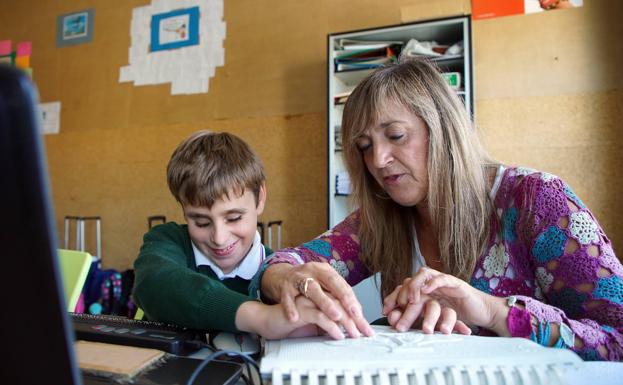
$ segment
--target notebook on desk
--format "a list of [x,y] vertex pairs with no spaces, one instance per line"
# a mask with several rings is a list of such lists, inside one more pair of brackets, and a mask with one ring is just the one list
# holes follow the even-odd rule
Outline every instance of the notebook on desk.
[[[3,352],[0,384],[49,384],[78,385],[84,383],[77,364],[73,346],[74,338],[66,310],[57,253],[58,249],[44,153],[34,86],[29,78],[18,69],[0,64],[0,209],[2,224],[0,228],[0,253],[3,277],[0,281],[3,309],[0,318],[0,334]],[[173,357],[160,366],[138,377],[137,384],[184,384],[201,360]],[[240,365],[229,362],[213,362],[205,369],[196,384],[228,385],[237,380],[241,372]],[[89,377],[84,382],[88,384],[110,383],[110,379]]]

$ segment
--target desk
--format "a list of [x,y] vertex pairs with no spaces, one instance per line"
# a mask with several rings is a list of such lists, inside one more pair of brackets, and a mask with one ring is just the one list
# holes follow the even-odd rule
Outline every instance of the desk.
[[619,385],[623,383],[623,363],[619,362],[584,362],[584,368],[570,371],[566,377],[569,385]]
[[[202,359],[208,356],[212,352],[208,349],[203,349],[197,352],[191,357],[167,356],[165,363],[143,373],[134,378],[132,384],[135,385],[175,385],[179,384],[184,385]],[[204,368],[195,381],[194,385],[236,385],[239,381],[243,368],[236,363],[216,360],[211,362]],[[120,384],[113,379],[89,375],[83,375],[83,385],[117,385]]]

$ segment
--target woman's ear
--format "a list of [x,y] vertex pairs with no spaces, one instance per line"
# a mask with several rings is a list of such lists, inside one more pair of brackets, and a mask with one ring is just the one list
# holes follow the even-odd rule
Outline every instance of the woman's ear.
[[257,210],[257,216],[261,215],[264,209],[267,196],[267,191],[265,182],[260,186],[260,190],[258,195]]

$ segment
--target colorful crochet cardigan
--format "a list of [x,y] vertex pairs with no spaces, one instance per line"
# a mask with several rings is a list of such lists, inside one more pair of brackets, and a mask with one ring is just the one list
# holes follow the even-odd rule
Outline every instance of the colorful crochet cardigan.
[[[538,320],[538,327],[533,325],[532,339],[538,342],[544,326],[548,330],[551,322],[560,325],[561,337],[556,346],[569,347],[586,360],[606,360],[619,361],[623,359],[623,268],[613,251],[612,245],[595,218],[567,184],[554,175],[519,167],[504,169],[494,201],[495,220],[488,246],[478,261],[469,281],[472,286],[492,295],[502,297],[511,297],[523,303],[526,311]],[[327,261],[352,285],[373,274],[359,261],[360,249],[357,236],[360,220],[357,210],[335,227],[317,238],[298,247],[279,250],[267,264],[284,263],[297,264],[310,261]],[[521,312],[511,311],[510,317],[522,317]],[[599,353],[598,347],[608,352],[606,357]],[[528,337],[518,330],[513,336]],[[582,341],[574,347],[574,336]]]

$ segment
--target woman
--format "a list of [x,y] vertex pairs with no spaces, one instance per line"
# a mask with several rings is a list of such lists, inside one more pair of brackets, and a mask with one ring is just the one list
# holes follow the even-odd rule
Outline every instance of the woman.
[[330,317],[337,320],[338,308],[347,309],[360,331],[370,334],[350,286],[374,273],[381,272],[384,307],[389,323],[399,330],[406,330],[423,319],[422,329],[429,333],[435,328],[447,332],[455,317],[485,333],[529,338],[544,345],[570,348],[588,360],[621,360],[623,352],[623,268],[614,254],[610,242],[588,209],[564,182],[551,174],[518,167],[508,167],[491,160],[482,147],[462,103],[433,66],[424,61],[411,60],[377,70],[360,84],[349,97],[343,116],[343,139],[344,153],[358,210],[328,232],[298,247],[280,251],[271,259],[262,279],[262,296],[283,302],[291,320],[298,318],[291,301],[302,292]]

